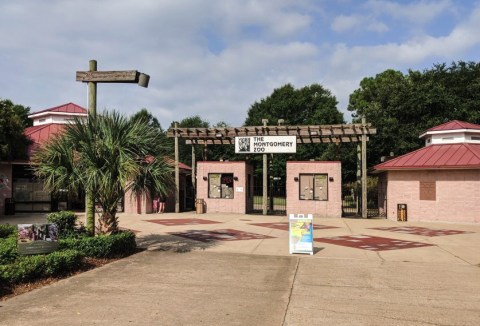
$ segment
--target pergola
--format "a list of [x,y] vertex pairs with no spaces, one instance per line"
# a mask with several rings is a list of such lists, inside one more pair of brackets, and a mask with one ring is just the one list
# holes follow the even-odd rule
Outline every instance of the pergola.
[[[201,128],[179,128],[177,122],[174,127],[167,130],[167,137],[175,138],[175,168],[176,190],[175,198],[176,206],[176,212],[179,212],[179,174],[178,141],[179,137],[185,139],[186,144],[215,145],[220,145],[224,144],[231,145],[235,144],[235,137],[256,136],[296,136],[297,144],[318,143],[328,143],[359,142],[362,144],[356,150],[362,153],[358,158],[361,162],[362,206],[362,217],[367,218],[366,164],[366,143],[369,139],[368,136],[376,133],[376,129],[363,119],[361,124],[312,125],[297,125],[293,126],[285,125],[270,126],[266,125],[262,126],[231,127]],[[194,148],[192,145],[192,181],[195,185],[195,163]],[[263,202],[266,203],[266,197]]]

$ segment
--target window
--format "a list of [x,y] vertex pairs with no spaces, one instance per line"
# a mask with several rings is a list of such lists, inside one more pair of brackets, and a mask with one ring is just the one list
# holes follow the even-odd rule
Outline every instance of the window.
[[328,201],[328,174],[299,174],[299,200],[309,200]]
[[213,198],[234,199],[234,193],[233,189],[234,185],[233,173],[211,173],[208,175],[209,185],[209,195],[208,193],[209,198]]

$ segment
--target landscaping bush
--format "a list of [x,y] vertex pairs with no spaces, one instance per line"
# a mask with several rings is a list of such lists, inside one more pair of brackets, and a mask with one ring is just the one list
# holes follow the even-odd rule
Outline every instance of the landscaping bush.
[[6,238],[0,238],[0,265],[8,264],[12,262],[16,259],[18,255],[17,250],[17,237],[15,233]]
[[54,223],[57,225],[60,237],[65,237],[70,235],[75,232],[75,226],[77,218],[74,212],[70,211],[62,211],[58,212],[47,214],[47,221],[50,223]]
[[136,249],[135,234],[131,230],[110,235],[101,235],[93,237],[86,236],[77,238],[68,238],[59,240],[59,249],[74,249],[80,251],[85,257],[102,258],[111,258],[124,257],[134,253]]
[[15,235],[17,232],[17,228],[18,227],[7,224],[0,224],[0,239],[6,238],[10,236]]
[[77,269],[81,266],[83,257],[81,253],[75,250],[65,250],[63,251],[58,251],[45,255],[19,256],[15,262],[5,265],[0,265],[0,283],[7,284],[17,284],[25,282],[33,281],[39,278],[62,275]]

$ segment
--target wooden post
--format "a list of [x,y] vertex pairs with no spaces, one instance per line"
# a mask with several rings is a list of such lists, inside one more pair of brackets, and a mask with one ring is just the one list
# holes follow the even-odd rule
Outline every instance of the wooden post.
[[361,208],[362,206],[361,201],[362,195],[361,197],[362,183],[362,164],[361,159],[362,161],[361,148],[361,144],[357,142],[357,147],[356,151],[357,157],[357,165],[356,178],[355,191],[356,213],[359,217],[361,214]]
[[179,150],[178,137],[178,133],[176,129],[178,128],[178,122],[175,122],[175,212],[178,213],[180,212],[180,204],[179,199],[180,201],[179,194],[179,190],[180,184],[179,186],[180,181],[179,172]]
[[192,166],[192,175],[191,177],[192,181],[192,185],[194,189],[195,193],[194,195],[196,198],[196,163],[195,150],[195,146],[192,142],[192,158],[191,162]]
[[[92,193],[86,190],[85,205],[85,220],[87,230],[90,234],[94,234],[95,230],[95,201],[94,197]],[[97,96],[97,83],[92,81],[88,83],[88,111],[91,116],[96,116]],[[97,60],[89,60],[89,71],[93,72],[97,71]]]
[[362,155],[362,211],[362,218],[367,218],[368,216],[367,205],[368,205],[367,198],[367,152],[366,154],[367,146],[366,123],[366,118],[362,116],[362,130],[363,130],[361,139]]
[[[268,163],[267,154],[263,154],[263,196],[262,207],[263,215],[267,215],[268,211],[268,183],[267,185],[268,179]],[[263,126],[266,127],[268,122],[268,120],[266,119],[262,119]]]

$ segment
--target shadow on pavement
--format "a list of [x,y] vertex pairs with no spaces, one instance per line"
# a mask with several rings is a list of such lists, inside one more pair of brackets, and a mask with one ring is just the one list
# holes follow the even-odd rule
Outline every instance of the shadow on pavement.
[[216,241],[206,242],[198,241],[194,240],[173,235],[159,235],[153,234],[151,235],[137,237],[137,244],[140,248],[144,248],[148,250],[157,251],[171,251],[179,253],[184,253],[200,249],[204,250],[208,248],[212,247],[216,245]]

